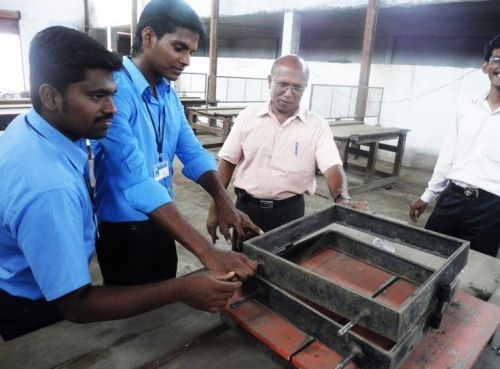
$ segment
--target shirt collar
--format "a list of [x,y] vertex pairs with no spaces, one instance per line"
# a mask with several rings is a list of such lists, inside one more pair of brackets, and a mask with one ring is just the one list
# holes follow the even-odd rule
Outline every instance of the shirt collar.
[[57,147],[81,173],[83,173],[87,164],[86,139],[82,138],[76,141],[73,141],[67,137],[49,123],[32,108],[25,116],[27,122],[35,131]]
[[[152,95],[149,88],[149,84],[142,73],[132,61],[128,56],[123,56],[123,67],[125,72],[132,82],[132,83],[140,96],[147,96],[148,98]],[[163,93],[170,93],[170,84],[165,78],[161,78],[159,82],[155,86],[158,92],[159,97]]]
[[485,92],[479,96],[475,102],[480,106],[485,109],[489,112],[493,114],[495,114],[500,112],[500,108],[499,108],[494,111],[491,109],[488,103],[487,98],[490,92],[491,91],[487,91]]
[[[293,120],[293,119],[297,118],[304,123],[306,123],[307,122],[306,117],[306,108],[299,106],[298,110],[293,114],[292,115],[289,119]],[[261,117],[267,114],[267,115],[271,116],[272,113],[271,108],[271,103],[270,101],[267,103],[263,104],[258,108],[257,112],[259,117]]]

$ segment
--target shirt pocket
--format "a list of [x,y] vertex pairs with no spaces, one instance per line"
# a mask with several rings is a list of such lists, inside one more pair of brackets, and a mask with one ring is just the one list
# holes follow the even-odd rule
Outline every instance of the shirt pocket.
[[292,174],[300,176],[307,176],[314,172],[316,164],[315,161],[315,148],[310,143],[298,142],[292,142],[287,145],[288,149],[284,153],[288,163],[288,169]]
[[500,163],[500,135],[496,134],[497,135],[492,135],[490,139],[485,147],[484,152],[484,156],[490,160],[496,163]]

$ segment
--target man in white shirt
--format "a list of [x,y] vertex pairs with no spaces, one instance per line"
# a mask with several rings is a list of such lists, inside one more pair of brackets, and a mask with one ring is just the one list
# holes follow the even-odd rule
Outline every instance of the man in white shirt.
[[[227,187],[237,166],[238,170],[235,177],[234,184],[237,197],[236,207],[247,214],[262,230],[267,231],[304,215],[304,194],[314,194],[316,186],[315,176],[316,166],[323,173],[333,199],[338,203],[363,209],[368,208],[365,202],[352,202],[348,194],[346,181],[340,157],[327,121],[299,106],[309,75],[308,65],[297,55],[287,55],[275,60],[268,81],[272,100],[268,102],[249,107],[240,113],[236,119],[231,131],[219,153],[220,161],[218,169],[223,184]],[[206,227],[215,242],[216,236],[217,220],[212,205]]]
[[472,249],[493,256],[497,256],[500,243],[500,34],[485,45],[482,67],[483,71],[490,78],[490,90],[479,98],[458,108],[455,121],[450,126],[431,178],[423,195],[410,206],[410,217],[415,222],[433,200],[440,195],[437,203],[424,228],[470,241]]

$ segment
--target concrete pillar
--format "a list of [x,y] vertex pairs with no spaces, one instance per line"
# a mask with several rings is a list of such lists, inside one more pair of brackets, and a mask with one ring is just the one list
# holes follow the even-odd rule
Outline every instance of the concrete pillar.
[[368,0],[367,13],[366,13],[364,33],[363,43],[361,56],[360,75],[358,86],[358,92],[356,101],[355,116],[355,120],[364,121],[366,111],[369,82],[372,56],[374,47],[379,4],[379,0]]
[[295,11],[288,11],[284,13],[284,14],[281,55],[294,54],[299,54],[300,44],[301,29],[302,19],[302,15]]
[[106,33],[107,45],[107,49],[110,51],[112,51],[112,32],[111,27],[112,26],[108,25],[106,27]]
[[138,7],[137,0],[132,0],[131,9],[131,19],[130,38],[130,46],[132,47],[134,42],[135,34],[137,27],[138,14],[137,7]]
[[[216,85],[218,49],[218,34],[219,12],[219,0],[212,0],[211,16],[210,23],[210,32],[209,55],[209,70],[207,92],[207,105],[216,105]],[[215,124],[215,121],[211,122]]]

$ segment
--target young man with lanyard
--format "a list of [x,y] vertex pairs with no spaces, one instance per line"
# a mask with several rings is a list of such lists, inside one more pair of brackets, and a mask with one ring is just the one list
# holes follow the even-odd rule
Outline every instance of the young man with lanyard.
[[96,180],[96,202],[100,236],[96,245],[98,258],[105,283],[125,285],[143,283],[175,277],[177,264],[175,240],[194,253],[207,268],[217,271],[234,271],[240,279],[245,279],[254,273],[257,264],[242,254],[217,249],[192,226],[188,223],[173,203],[173,160],[176,155],[184,166],[182,171],[185,176],[201,185],[214,199],[226,239],[230,238],[229,227],[233,227],[241,237],[247,228],[256,232],[260,231],[248,218],[234,207],[217,174],[214,158],[200,145],[186,119],[182,105],[170,82],[176,80],[190,63],[191,54],[197,50],[199,40],[204,34],[203,25],[198,15],[182,0],[153,0],[146,5],[139,19],[132,56],[123,58],[123,68],[114,75],[119,90],[113,98],[118,110],[106,137],[93,143]]
[[497,35],[484,46],[484,58],[481,65],[483,71],[490,78],[490,87],[488,92],[470,102],[458,107],[455,120],[449,127],[432,176],[423,195],[410,206],[410,217],[415,222],[426,209],[429,203],[439,196],[437,203],[424,228],[470,241],[470,248],[494,257],[498,254],[500,242],[500,35]]
[[200,309],[215,311],[224,305],[242,283],[227,281],[234,278],[234,273],[220,274],[205,272],[144,286],[120,287],[92,286],[89,265],[94,249],[96,230],[88,178],[88,167],[85,138],[96,139],[104,137],[116,110],[111,97],[116,91],[112,73],[121,67],[121,61],[97,42],[81,32],[63,27],[51,27],[38,33],[32,41],[29,54],[30,68],[30,84],[33,109],[13,120],[0,139],[0,176],[2,183],[0,194],[0,334],[5,341],[66,318],[81,323],[124,318],[144,312],[174,301],[182,301]]
[[[239,166],[234,182],[235,189],[237,196],[236,207],[249,215],[253,222],[263,230],[267,231],[303,216],[305,208],[303,194],[314,194],[316,183],[315,178],[316,166],[320,169],[324,176],[332,197],[338,203],[367,211],[368,203],[352,201],[347,192],[347,184],[340,157],[327,122],[299,105],[309,77],[309,69],[305,62],[296,55],[286,55],[276,60],[273,65],[268,80],[271,98],[269,102],[249,107],[242,111],[236,119],[231,131],[219,153],[220,162],[218,170],[225,187],[229,184],[236,166]],[[213,205],[211,206],[206,227],[215,241],[218,221]]]

